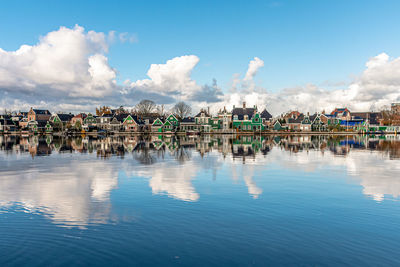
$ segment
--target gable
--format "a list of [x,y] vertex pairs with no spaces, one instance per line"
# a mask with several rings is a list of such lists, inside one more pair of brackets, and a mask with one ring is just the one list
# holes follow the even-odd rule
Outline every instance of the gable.
[[155,126],[161,126],[164,124],[162,122],[158,117],[153,123],[152,125]]
[[170,115],[169,116],[167,120],[172,121],[170,122],[174,122],[178,121],[176,117],[172,114]]
[[132,115],[128,115],[124,120],[123,123],[126,124],[137,124],[135,120],[130,116]]
[[60,120],[58,116],[56,115],[53,120],[54,123],[59,122],[60,122]]

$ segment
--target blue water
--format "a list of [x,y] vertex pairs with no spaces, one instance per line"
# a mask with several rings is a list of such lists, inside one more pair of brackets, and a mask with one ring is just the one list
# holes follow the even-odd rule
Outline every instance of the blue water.
[[400,242],[400,141],[395,138],[354,137],[273,138],[215,137],[181,139],[157,137],[152,139],[115,137],[111,138],[46,138],[38,137],[22,138],[0,137],[0,266],[7,266],[122,266],[336,266],[340,265],[363,266],[400,265],[398,246]]

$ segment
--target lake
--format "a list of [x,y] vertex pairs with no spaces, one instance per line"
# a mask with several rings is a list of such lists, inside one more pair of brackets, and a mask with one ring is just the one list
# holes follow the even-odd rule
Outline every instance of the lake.
[[67,266],[71,265],[96,266],[272,266],[336,266],[340,265],[363,266],[400,265],[398,246],[400,242],[400,138],[396,136],[225,136],[196,137],[140,136],[127,137],[115,136],[101,138],[85,137],[73,138],[49,136],[33,136],[26,138],[0,135],[0,266]]

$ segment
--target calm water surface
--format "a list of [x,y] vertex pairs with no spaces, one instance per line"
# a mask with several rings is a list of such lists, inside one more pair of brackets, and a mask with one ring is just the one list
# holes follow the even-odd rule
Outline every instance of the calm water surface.
[[48,136],[23,138],[0,136],[0,266],[60,266],[75,265],[96,266],[125,265],[148,266],[288,266],[296,265],[327,266],[350,265],[355,266],[400,265],[400,254],[398,250],[400,242],[400,140],[397,136],[365,137],[356,136],[340,137],[307,136],[303,137],[217,136],[178,138],[155,136],[151,137],[65,138]]

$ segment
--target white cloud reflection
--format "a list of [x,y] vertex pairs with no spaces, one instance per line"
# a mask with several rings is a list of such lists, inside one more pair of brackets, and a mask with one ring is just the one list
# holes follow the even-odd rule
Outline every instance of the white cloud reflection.
[[285,170],[293,170],[299,173],[317,173],[320,179],[324,179],[325,172],[331,177],[348,177],[362,186],[362,193],[376,201],[382,201],[388,198],[400,198],[400,166],[398,160],[391,160],[389,154],[376,151],[351,149],[345,156],[338,156],[328,149],[322,151],[312,150],[304,150],[297,153],[291,153],[276,147],[265,156],[258,154],[254,157],[247,157],[244,163],[242,158],[234,158],[230,155],[224,158],[220,151],[212,150],[204,155],[194,151],[190,152],[183,162],[179,162],[174,158],[175,152],[171,151],[159,158],[154,164],[148,165],[125,160],[102,160],[85,155],[78,155],[71,157],[59,157],[54,155],[44,158],[38,157],[33,160],[21,155],[11,157],[0,152],[0,208],[6,209],[16,205],[23,207],[28,212],[43,214],[57,225],[69,227],[84,227],[90,224],[107,223],[112,217],[111,210],[112,204],[110,199],[111,191],[118,189],[118,175],[121,170],[132,178],[137,177],[146,178],[153,194],[163,195],[183,201],[195,202],[200,200],[200,194],[196,189],[192,181],[201,178],[201,183],[211,175],[213,180],[222,178],[231,178],[233,183],[241,183],[246,186],[249,196],[255,199],[260,198],[264,192],[260,182],[265,182],[272,169]]
[[[30,212],[35,212],[42,213],[56,224],[69,227],[74,226],[78,226],[82,227],[90,223],[104,223],[108,220],[111,205],[109,201],[110,193],[117,185],[117,174],[111,165],[107,165],[104,161],[95,160],[89,161],[66,160],[62,164],[58,163],[49,167],[45,166],[35,167],[25,166],[26,168],[17,171],[7,170],[1,172],[0,185],[0,206],[7,207],[17,204]],[[50,165],[55,161],[49,161]],[[21,162],[21,167],[25,164]]]

